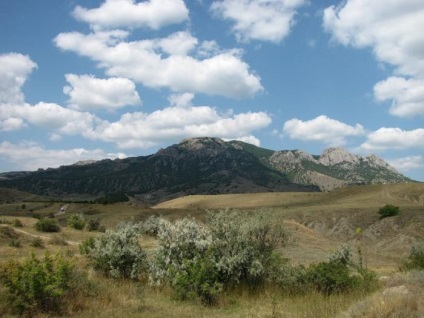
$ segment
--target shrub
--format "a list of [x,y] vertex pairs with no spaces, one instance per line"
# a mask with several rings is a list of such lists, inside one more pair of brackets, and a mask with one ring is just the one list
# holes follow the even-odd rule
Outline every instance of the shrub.
[[40,248],[44,248],[44,244],[43,240],[39,237],[37,237],[33,239],[30,244],[33,247]]
[[47,312],[57,311],[59,309],[60,299],[70,287],[70,282],[72,270],[71,264],[59,255],[53,258],[46,252],[44,260],[37,259],[34,254],[22,263],[15,261],[11,261],[1,266],[0,277],[0,281],[5,287],[7,299],[16,312],[21,315],[25,313],[32,315],[34,310],[39,310]]
[[397,206],[391,205],[392,204],[387,204],[379,209],[378,214],[380,214],[380,219],[381,219],[394,216],[399,214],[400,210],[401,209]]
[[207,223],[203,224],[191,218],[185,218],[172,223],[161,219],[158,234],[159,248],[151,267],[150,280],[157,285],[168,284],[180,299],[188,299],[199,298],[204,304],[212,304],[222,290],[235,284],[247,284],[252,287],[265,280],[269,273],[275,248],[284,241],[286,234],[280,227],[272,225],[273,221],[269,214],[258,211],[250,216],[234,211],[225,210],[215,214],[209,213]]
[[93,237],[89,237],[81,243],[80,242],[79,249],[81,254],[84,255],[89,255],[91,251],[94,247],[94,244],[95,240]]
[[423,270],[424,268],[424,245],[418,245],[420,246],[415,246],[411,248],[410,254],[407,261],[405,263],[403,267],[403,269],[410,270],[414,269],[418,269]]
[[58,232],[60,231],[60,227],[56,219],[48,218],[40,218],[35,225],[36,230],[42,232]]
[[90,231],[99,231],[100,227],[100,220],[96,219],[97,220],[89,220],[86,226],[87,230]]
[[147,220],[142,223],[142,230],[144,234],[152,236],[157,236],[161,225],[161,223],[165,220],[156,214],[154,214],[147,218]]
[[205,257],[196,257],[193,262],[185,261],[184,270],[176,271],[173,285],[173,289],[177,297],[181,300],[190,299],[194,300],[198,298],[204,305],[213,305],[216,301],[223,288],[223,283],[220,282],[218,270],[214,263],[212,250],[209,250]]
[[23,226],[22,222],[18,219],[15,219],[13,222],[13,226],[16,227],[23,227]]
[[85,222],[84,218],[82,214],[74,214],[67,219],[67,225],[72,228],[78,230],[83,230],[85,226]]
[[95,239],[92,247],[88,241],[82,251],[87,247],[88,256],[92,261],[95,269],[100,271],[109,276],[115,278],[129,278],[136,279],[147,266],[147,261],[146,254],[139,244],[138,239],[140,232],[140,225],[129,223],[122,223],[115,231],[109,230],[103,235]]
[[220,273],[222,281],[232,284],[244,283],[255,284],[265,279],[268,275],[275,249],[282,244],[288,239],[288,234],[277,224],[270,213],[265,211],[256,211],[251,216],[247,215],[243,215],[237,211],[224,210],[218,213],[208,215],[208,221],[212,234],[212,239],[215,252],[215,260]]
[[352,255],[350,249],[344,246],[341,250],[334,253],[328,262],[323,262],[310,266],[307,271],[306,276],[307,283],[314,289],[326,295],[337,293],[347,292],[356,289],[370,290],[377,284],[375,272],[374,273],[359,266],[351,260]]
[[21,242],[19,239],[12,239],[9,243],[10,246],[13,247],[18,248],[22,247]]

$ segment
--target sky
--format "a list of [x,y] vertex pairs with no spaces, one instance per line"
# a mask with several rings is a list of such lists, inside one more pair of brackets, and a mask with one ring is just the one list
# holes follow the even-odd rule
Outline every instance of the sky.
[[273,150],[300,149],[319,156],[327,147],[341,147],[360,156],[375,154],[412,179],[424,181],[424,25],[424,2],[420,0],[200,0],[14,0],[0,2],[0,172],[55,167],[72,164],[80,160],[110,159],[149,155],[187,138],[207,136],[242,141]]

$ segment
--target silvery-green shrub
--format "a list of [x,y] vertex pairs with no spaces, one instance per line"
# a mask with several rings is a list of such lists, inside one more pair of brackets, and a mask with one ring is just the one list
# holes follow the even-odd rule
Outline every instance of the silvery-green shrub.
[[255,281],[264,279],[268,274],[271,259],[278,245],[283,244],[287,238],[287,234],[278,224],[269,212],[263,211],[256,211],[250,215],[235,211],[225,210],[218,213],[209,213],[208,218],[208,222],[212,235],[212,239],[216,253],[215,257],[216,265],[220,272],[222,281],[232,283],[246,282],[250,283]]
[[172,285],[175,272],[183,271],[192,263],[196,262],[196,258],[203,256],[212,243],[210,233],[206,227],[197,221],[191,218],[183,218],[172,223],[164,219],[160,222],[157,237],[159,244],[155,259],[151,266],[150,280],[156,285],[160,285],[167,282]]
[[140,225],[131,223],[123,223],[115,230],[107,230],[105,234],[95,239],[93,245],[89,250],[89,257],[93,262],[94,268],[113,278],[130,278],[135,279],[139,277],[143,270],[147,268],[147,261],[146,254],[139,244],[138,240],[140,235]]
[[271,263],[276,247],[286,239],[286,232],[277,224],[270,213],[261,211],[250,214],[242,214],[236,211],[224,210],[217,213],[208,213],[206,225],[191,218],[186,218],[172,222],[161,220],[157,236],[159,245],[154,261],[151,265],[150,280],[157,285],[167,284],[172,287],[180,299],[191,298],[193,295],[200,298],[202,302],[210,304],[224,287],[241,283],[254,284],[265,279],[268,275]]

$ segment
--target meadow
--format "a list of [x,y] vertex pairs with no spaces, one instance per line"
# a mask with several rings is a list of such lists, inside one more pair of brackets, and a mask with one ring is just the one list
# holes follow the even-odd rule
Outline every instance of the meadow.
[[[148,208],[135,200],[124,203],[105,205],[81,203],[40,202],[28,200],[22,193],[16,194],[0,205],[0,247],[2,263],[12,260],[20,262],[26,259],[33,253],[42,259],[47,251],[52,255],[60,253],[77,268],[77,286],[65,298],[59,316],[78,317],[319,317],[424,317],[424,271],[399,271],[408,256],[412,247],[424,243],[424,184],[406,184],[362,186],[341,189],[326,193],[266,193],[223,195],[195,195],[176,199]],[[147,280],[111,279],[94,270],[85,256],[80,253],[79,244],[91,237],[95,238],[104,234],[97,231],[77,230],[67,226],[67,219],[74,214],[83,214],[86,221],[97,220],[107,229],[114,229],[121,221],[143,222],[153,215],[159,215],[171,221],[189,216],[201,221],[205,220],[206,211],[216,211],[229,208],[248,215],[265,209],[290,235],[286,245],[278,247],[278,252],[293,264],[306,266],[328,260],[331,254],[346,244],[354,251],[360,251],[363,265],[377,274],[379,287],[372,291],[356,291],[327,295],[317,292],[310,292],[302,294],[288,294],[271,285],[264,285],[253,290],[240,287],[224,291],[213,306],[206,306],[194,300],[183,301],[176,299],[169,287],[154,287],[148,284]],[[54,233],[39,232],[34,228],[38,217],[54,215],[61,227],[60,232]],[[400,215],[380,220],[378,209],[385,204],[399,205]],[[158,245],[156,237],[144,235],[139,239],[140,245],[149,253],[154,252]],[[5,317],[15,317],[3,294],[6,287],[0,285],[0,313]],[[51,317],[56,313],[32,312],[33,317]]]

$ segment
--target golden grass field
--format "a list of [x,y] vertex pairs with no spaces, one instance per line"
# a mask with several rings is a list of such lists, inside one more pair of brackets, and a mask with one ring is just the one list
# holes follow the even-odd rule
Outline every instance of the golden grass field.
[[[67,316],[74,317],[376,317],[424,317],[424,272],[400,273],[398,269],[414,244],[424,243],[424,184],[410,183],[405,184],[362,186],[347,188],[325,193],[268,193],[221,195],[194,195],[165,202],[148,209],[134,200],[124,204],[102,205],[73,203],[67,204],[65,213],[56,217],[62,226],[61,232],[54,234],[37,232],[34,227],[36,220],[31,215],[57,213],[64,204],[56,203],[24,202],[24,209],[21,202],[0,204],[0,221],[13,222],[18,218],[24,226],[19,228],[1,223],[0,227],[11,227],[20,243],[20,247],[11,246],[9,237],[0,236],[0,263],[9,259],[23,259],[34,253],[41,257],[47,249],[53,253],[60,252],[72,261],[90,279],[81,283],[80,292],[70,297],[66,302]],[[122,221],[133,219],[142,221],[152,214],[158,213],[171,220],[187,216],[203,219],[206,210],[214,210],[234,207],[249,214],[258,209],[266,209],[272,212],[276,217],[291,233],[290,244],[281,248],[281,253],[295,264],[308,264],[327,260],[330,254],[346,243],[354,249],[360,247],[363,253],[365,266],[378,272],[381,282],[381,288],[373,294],[345,294],[328,297],[317,294],[309,294],[301,296],[286,296],[271,288],[249,293],[244,290],[234,291],[221,297],[217,306],[207,307],[190,302],[175,301],[167,289],[159,290],[139,282],[110,280],[92,271],[84,257],[79,254],[78,244],[90,236],[100,235],[96,232],[78,231],[66,227],[66,218],[75,213],[83,213],[87,219],[99,219],[106,228],[112,228]],[[400,206],[400,215],[380,220],[377,210],[386,203]],[[140,243],[147,250],[156,248],[155,239],[142,236]],[[5,318],[12,315],[0,300],[0,316]],[[31,247],[31,242],[37,237],[44,241],[44,248]]]

